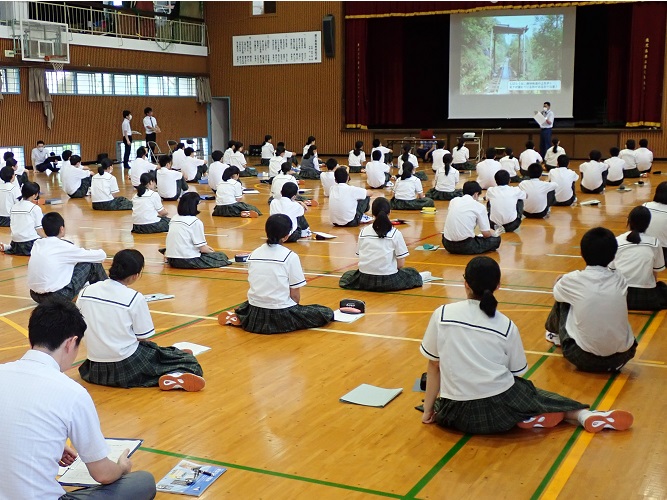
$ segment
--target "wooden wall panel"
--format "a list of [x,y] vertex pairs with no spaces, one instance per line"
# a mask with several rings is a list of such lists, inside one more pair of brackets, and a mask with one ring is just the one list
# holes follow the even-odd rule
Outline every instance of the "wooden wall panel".
[[[276,16],[251,16],[251,2],[205,2],[205,11],[209,32],[209,66],[213,96],[230,97],[232,137],[247,144],[261,144],[265,134],[273,134],[274,142],[285,141],[288,148],[300,154],[306,139],[310,134],[316,136],[320,155],[346,153],[353,148],[355,140],[364,140],[368,151],[373,135],[370,131],[344,131],[343,98],[344,60],[343,27],[344,23],[342,2],[278,2]],[[309,64],[237,67],[232,66],[232,37],[238,35],[288,32],[317,31],[322,30],[322,17],[327,14],[335,15],[335,58],[323,56],[322,64]]]

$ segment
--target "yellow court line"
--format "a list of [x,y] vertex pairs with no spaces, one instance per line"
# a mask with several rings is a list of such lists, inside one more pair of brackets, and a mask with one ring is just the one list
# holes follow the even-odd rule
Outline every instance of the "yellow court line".
[[10,295],[6,295],[0,294],[0,298],[8,298],[23,299],[32,301],[32,298],[30,297],[26,297]]
[[308,330],[314,331],[318,331],[336,333],[340,334],[349,335],[368,337],[396,340],[410,341],[417,342],[421,342],[422,339],[417,339],[385,335],[375,334],[360,332],[346,331],[330,329],[320,328],[312,328]]
[[21,308],[0,313],[0,317],[5,316],[7,316],[16,313],[28,310],[35,308],[38,304],[34,304],[29,306]]
[[167,312],[163,311],[151,310],[151,313],[166,315],[191,318],[197,319],[218,321],[218,317],[204,316],[192,315],[179,313]]
[[[640,360],[636,359],[628,362],[628,364],[643,366],[663,368],[667,368],[667,363],[662,361],[646,360]],[[542,356],[559,357],[563,357],[562,353],[554,352],[545,352],[539,351],[525,350],[525,354],[532,354]]]
[[27,338],[28,336],[28,331],[24,328],[16,323],[10,320],[3,316],[0,316],[0,321],[1,321],[7,324],[15,329],[21,333]]
[[[578,464],[591,441],[595,433],[582,432],[552,480],[545,490],[541,498],[547,500],[556,500]],[[612,384],[599,406],[600,408],[607,409],[611,407],[629,378],[628,373],[620,373]],[[649,327],[645,333],[640,344],[637,349],[636,357],[640,357],[643,353],[665,318],[666,311],[662,310],[656,316],[653,323]]]
[[22,344],[20,345],[13,346],[9,347],[6,347],[0,348],[0,351],[6,351],[18,348],[22,348],[31,347],[27,344]]

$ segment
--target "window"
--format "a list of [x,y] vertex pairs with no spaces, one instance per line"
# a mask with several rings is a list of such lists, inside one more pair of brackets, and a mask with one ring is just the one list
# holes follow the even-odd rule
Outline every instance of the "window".
[[20,94],[20,85],[19,68],[8,68],[4,67],[0,69],[0,76],[2,84],[1,83],[0,91],[1,93],[16,94]]
[[151,96],[196,97],[196,83],[194,77],[156,76],[129,74],[79,72],[75,71],[57,71],[46,70],[47,85],[51,94],[78,95],[112,95],[123,96],[127,95],[140,96]]
[[273,1],[252,1],[252,15],[257,16],[271,14],[276,14],[277,10],[277,2]]
[[[14,158],[18,163],[19,165],[24,166],[26,165],[25,161],[25,157],[24,148],[20,146],[0,146],[0,158],[4,157],[5,152],[10,151],[14,154]],[[4,161],[1,165],[4,166]]]
[[[141,146],[146,147],[146,140],[133,140],[129,157],[130,161],[134,161],[136,158],[136,152]],[[116,159],[121,162],[122,167],[122,160],[124,156],[125,148],[123,141],[116,141]]]
[[[209,156],[208,138],[204,137],[192,137],[190,138],[181,138],[180,142],[184,144],[186,148],[191,147],[195,150],[195,154],[197,157],[207,161]],[[192,144],[188,143],[188,141],[192,141]]]
[[49,153],[53,153],[57,156],[61,156],[63,151],[67,150],[71,151],[73,155],[81,156],[81,148],[80,144],[50,144],[45,146],[45,150],[49,152]]

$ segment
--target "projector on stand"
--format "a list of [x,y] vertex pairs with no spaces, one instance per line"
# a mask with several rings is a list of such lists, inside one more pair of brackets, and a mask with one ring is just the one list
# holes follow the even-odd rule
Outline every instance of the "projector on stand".
[[462,137],[464,138],[462,139],[471,139],[475,137],[475,132],[465,132],[467,133],[463,133]]

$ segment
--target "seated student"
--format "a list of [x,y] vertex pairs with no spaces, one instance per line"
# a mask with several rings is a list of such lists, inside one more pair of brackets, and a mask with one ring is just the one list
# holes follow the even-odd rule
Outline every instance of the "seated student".
[[[283,162],[280,173],[276,176],[271,184],[271,195],[268,201],[269,206],[274,199],[278,199],[282,197],[282,188],[285,183],[290,182],[296,184],[298,189],[298,180],[291,173],[290,175],[291,168],[290,164],[283,159]],[[297,195],[295,199],[298,201],[306,202],[307,205],[311,204],[313,200],[308,200],[301,196]],[[318,206],[316,200],[314,206]]]
[[653,152],[648,149],[648,140],[644,138],[639,141],[639,148],[635,150],[635,159],[637,164],[637,168],[641,176],[646,176],[647,173],[651,171],[652,164],[653,160]]
[[387,147],[383,146],[379,138],[374,139],[372,144],[373,148],[372,149],[371,154],[378,149],[382,154],[380,161],[387,164],[391,167],[393,160],[393,151]]
[[[330,308],[319,305],[299,305],[301,296],[300,288],[307,285],[298,255],[282,245],[289,237],[292,231],[292,222],[286,214],[272,214],[267,220],[265,226],[267,242],[252,252],[247,261],[249,290],[247,300],[233,311],[223,312],[219,318],[219,323],[240,326],[248,332],[263,334],[274,334],[324,326],[333,320],[333,312]],[[284,187],[293,185],[289,183]]]
[[12,206],[10,212],[11,244],[0,244],[0,248],[5,254],[16,255],[30,256],[33,245],[36,240],[46,236],[42,228],[42,212],[41,208],[37,203],[40,192],[40,186],[36,183],[28,181],[22,186],[21,191],[22,199]]
[[220,150],[215,150],[211,155],[213,161],[209,167],[208,176],[208,184],[210,189],[215,193],[218,185],[222,180],[222,176],[226,168],[229,166],[221,162],[223,154]]
[[193,148],[189,147],[184,150],[185,157],[185,161],[182,166],[181,170],[184,178],[187,182],[197,183],[208,170],[206,162],[195,157],[195,152]]
[[495,173],[501,169],[501,164],[495,160],[495,147],[490,147],[485,152],[485,159],[477,164],[476,168],[478,184],[484,189],[488,189],[489,187],[496,186],[495,181]]
[[619,186],[623,183],[624,177],[624,173],[625,161],[618,157],[620,150],[616,147],[612,147],[609,151],[611,156],[603,162],[608,167],[606,180],[605,184],[608,186]]
[[10,227],[10,213],[11,209],[21,198],[21,189],[14,184],[15,176],[15,170],[10,166],[6,166],[0,169],[0,179],[2,182],[0,185],[0,227]]
[[435,207],[433,199],[425,197],[421,181],[413,174],[414,167],[411,162],[406,161],[402,165],[402,173],[392,189],[394,195],[390,202],[391,208],[398,210],[420,210],[425,207]]
[[[53,300],[39,305],[33,310],[28,323],[28,336],[31,347],[20,360],[0,365],[0,375],[3,381],[0,391],[0,403],[3,409],[3,431],[0,440],[3,452],[0,461],[3,472],[2,499],[58,499],[65,500],[118,499],[149,500],[156,496],[156,487],[154,477],[148,472],[131,472],[132,464],[126,449],[116,463],[106,458],[110,451],[100,428],[100,423],[92,398],[81,384],[63,373],[71,368],[79,353],[79,346],[87,327],[82,314],[73,303],[62,300]],[[66,492],[56,480],[59,465],[71,466],[78,453],[93,478],[104,485]],[[25,475],[27,470],[31,471],[29,481]]]
[[654,196],[653,201],[642,204],[651,211],[651,218],[649,226],[646,232],[647,235],[655,237],[659,240],[661,246],[667,263],[667,181],[659,184],[656,189]]
[[27,281],[31,296],[34,301],[40,303],[50,298],[59,297],[70,301],[74,299],[87,282],[92,283],[106,279],[107,275],[102,265],[106,257],[105,250],[89,250],[81,248],[64,239],[65,233],[65,225],[63,217],[57,212],[49,212],[42,217],[42,227],[46,237],[34,241],[28,266]]
[[38,172],[44,172],[47,170],[54,172],[58,172],[59,168],[56,167],[56,163],[52,159],[52,155],[45,151],[45,144],[42,140],[38,140],[35,148],[32,149],[31,154],[31,160],[34,170]]
[[545,154],[544,160],[547,172],[557,167],[557,160],[559,156],[566,154],[565,150],[560,146],[560,142],[558,138],[553,138],[551,142],[553,146],[548,149]]
[[403,167],[406,162],[409,162],[413,167],[413,171],[412,175],[417,179],[421,181],[429,180],[426,173],[421,171],[417,172],[419,166],[417,157],[411,153],[411,147],[408,143],[403,146],[403,154],[399,156],[398,161],[398,177],[402,176],[403,172]]
[[314,136],[309,136],[303,148],[302,157],[305,156],[312,145],[315,145],[316,139]]
[[355,227],[372,221],[372,218],[364,214],[370,209],[370,198],[372,191],[357,187],[348,185],[349,175],[345,168],[339,168],[334,170],[334,176],[336,184],[330,188],[329,214],[331,223],[335,226]]
[[157,185],[152,173],[145,173],[141,175],[139,187],[137,185],[137,192],[132,200],[132,215],[133,227],[131,232],[141,234],[147,234],[164,232],[168,231],[170,219],[167,215],[167,211],[163,206],[162,201],[157,191]]
[[275,153],[275,149],[272,143],[272,135],[266,134],[261,149],[261,166],[268,166],[272,157],[273,157]]
[[154,175],[157,166],[149,161],[147,151],[145,147],[141,146],[136,150],[136,159],[131,163],[130,178],[132,184],[135,188],[139,186],[141,176],[145,173],[152,172]]
[[541,155],[534,149],[535,145],[532,141],[527,141],[525,145],[526,149],[522,152],[519,158],[520,166],[520,171],[523,176],[528,176],[527,170],[531,164],[537,163],[541,164],[543,160]]
[[363,141],[356,141],[354,149],[349,152],[348,159],[348,168],[349,173],[359,173],[363,171],[363,167],[366,162],[366,158],[365,153],[363,150]]
[[457,144],[453,149],[452,152],[453,161],[452,159],[452,166],[459,171],[462,170],[472,170],[475,168],[469,160],[469,149],[465,145],[465,139],[459,136]]
[[599,150],[592,150],[589,154],[589,161],[581,164],[579,168],[582,176],[580,186],[582,193],[593,194],[598,194],[604,192],[605,182],[606,177],[607,177],[608,165],[600,162],[601,154]]
[[238,180],[240,171],[237,166],[231,166],[223,172],[222,182],[218,186],[216,192],[216,205],[212,214],[213,216],[232,217],[257,218],[261,213],[258,208],[240,201],[243,197],[243,187]]
[[512,148],[506,147],[505,150],[505,156],[499,159],[498,161],[502,170],[504,170],[508,172],[510,176],[510,182],[520,182],[519,171],[520,173],[520,165],[518,160],[513,154]]
[[320,179],[320,166],[317,154],[317,147],[313,144],[303,156],[299,173],[300,178],[305,179]]
[[181,171],[186,161],[186,157],[184,149],[185,149],[185,145],[182,143],[178,143],[172,153],[171,157],[172,169],[176,171]]
[[179,199],[183,193],[187,192],[189,188],[183,177],[182,173],[178,171],[172,170],[172,158],[167,155],[159,157],[159,163],[160,167],[156,173],[157,190],[163,201],[175,201]]
[[579,177],[577,173],[568,168],[569,164],[569,157],[566,155],[560,155],[557,160],[558,166],[549,171],[548,181],[556,183],[557,187],[555,193],[555,201],[552,206],[572,206],[577,200],[575,190],[575,184]]
[[615,257],[618,244],[612,232],[606,228],[598,227],[588,230],[580,241],[581,254],[587,266],[584,270],[570,272],[558,279],[553,288],[555,303],[546,321],[546,339],[562,347],[563,356],[580,370],[590,372],[618,372],[635,354],[637,344],[628,320],[627,295],[627,281],[620,272],[612,271],[608,267]]
[[72,151],[70,150],[64,150],[61,154],[61,159],[62,161],[60,162],[59,167],[61,171],[68,166],[72,165],[71,164],[70,160],[72,155]]
[[207,244],[204,232],[204,225],[197,217],[198,211],[197,206],[201,200],[199,194],[195,192],[187,192],[180,198],[178,205],[178,214],[171,219],[166,240],[166,248],[158,250],[166,257],[167,262],[171,267],[183,269],[195,269],[218,268],[232,264],[223,252],[215,250]]
[[405,267],[405,259],[409,253],[402,234],[391,223],[389,216],[391,210],[390,205],[386,198],[379,197],[375,199],[372,205],[372,213],[375,218],[372,226],[366,226],[360,231],[356,253],[359,257],[359,269],[345,272],[339,282],[340,288],[381,292],[404,290],[423,286],[422,276],[415,268]]
[[[329,158],[325,163],[326,171],[321,172],[320,177],[321,185],[322,183],[323,193],[325,197],[329,197],[331,188],[335,183],[334,171],[340,166],[335,158]],[[367,175],[368,177],[368,170]]]
[[[442,241],[444,248],[451,254],[479,254],[497,250],[502,240],[490,228],[489,218],[483,205],[477,201],[482,190],[479,184],[475,181],[468,181],[462,186],[463,197],[451,199],[444,227]],[[482,236],[476,236],[475,231],[477,225],[481,231]]]
[[619,157],[625,162],[624,171],[624,178],[637,178],[641,175],[637,167],[637,162],[635,148],[636,148],[636,144],[634,139],[630,139],[626,141],[626,147],[619,152]]
[[377,150],[372,153],[372,160],[366,164],[366,168],[367,184],[373,189],[378,189],[386,187],[392,187],[393,183],[390,181],[391,177],[389,173],[389,167],[387,164],[380,161],[381,157],[381,152]]
[[548,218],[550,214],[550,207],[556,202],[555,193],[558,186],[555,182],[545,181],[541,181],[542,167],[539,163],[534,163],[528,167],[528,179],[521,182],[518,187],[526,192],[526,199],[524,203],[524,216],[528,218]]
[[156,332],[146,300],[142,294],[129,287],[140,278],[144,265],[144,256],[136,249],[124,249],[115,254],[109,272],[109,279],[89,285],[82,290],[76,302],[87,322],[86,338],[87,358],[78,368],[81,378],[89,383],[122,388],[159,386],[161,390],[181,389],[192,392],[200,391],[205,385],[202,368],[193,355],[171,346],[161,347],[149,340]]
[[292,224],[292,229],[289,234],[286,242],[294,242],[301,238],[306,238],[312,235],[309,225],[304,215],[308,208],[306,204],[301,201],[297,201],[298,186],[292,182],[285,182],[281,189],[281,197],[272,200],[270,204],[270,215],[283,214],[289,217]]
[[298,171],[298,160],[295,153],[295,152],[288,151],[286,147],[285,142],[282,141],[278,142],[277,147],[278,148],[282,147],[285,151],[285,155],[284,156],[285,160],[292,164],[294,170]]
[[90,192],[93,172],[86,166],[81,166],[81,157],[73,154],[70,158],[70,165],[65,165],[61,172],[61,180],[64,191],[72,198],[85,198]]
[[229,166],[237,166],[239,169],[241,177],[250,177],[256,175],[251,173],[251,172],[247,167],[247,161],[245,157],[244,150],[244,146],[242,142],[236,142],[235,147],[235,151],[231,155],[229,161]]
[[113,164],[112,159],[104,158],[98,168],[98,173],[92,177],[91,186],[91,192],[92,208],[95,210],[114,211],[127,210],[132,210],[132,202],[123,196],[112,196],[120,191],[119,190],[116,178],[112,175],[113,169]]
[[11,167],[14,171],[15,177],[14,184],[19,187],[23,185],[24,183],[29,181],[27,173],[24,166],[18,164],[17,160],[11,158],[6,161],[6,166]]
[[229,166],[231,158],[232,154],[234,154],[236,150],[236,141],[232,140],[228,141],[228,147],[224,152],[222,160],[222,164],[223,163]]
[[659,240],[655,237],[645,234],[651,220],[651,211],[644,206],[639,206],[632,209],[628,217],[627,225],[630,231],[622,234],[616,238],[618,243],[618,248],[614,261],[608,266],[612,270],[616,270],[624,276],[628,284],[627,299],[628,310],[648,310],[653,311],[667,308],[667,285],[661,281],[657,281],[657,273],[665,269],[664,255]]
[[504,170],[499,170],[495,175],[495,179],[497,186],[491,187],[487,191],[486,197],[490,221],[494,223],[496,227],[502,226],[505,232],[512,232],[517,230],[521,224],[524,204],[527,195],[525,191],[517,187],[509,186],[510,178],[510,174]]
[[444,148],[446,142],[442,140],[438,140],[435,144],[435,146],[431,154],[432,164],[432,169],[435,174],[439,169],[444,168],[444,163],[443,159],[446,154],[452,154]]
[[[445,154],[442,159],[443,165],[436,173],[433,187],[425,193],[425,197],[435,200],[443,200],[447,201],[457,197],[463,196],[462,190],[455,188],[459,181],[459,172],[451,164],[453,157],[451,154]],[[434,158],[434,164],[436,163]],[[437,149],[434,154],[438,151]]]
[[524,429],[554,427],[564,420],[578,422],[587,432],[598,432],[604,429],[626,430],[633,424],[633,416],[625,411],[589,411],[587,405],[554,393],[537,388],[528,380],[520,377],[528,368],[524,349],[518,329],[512,321],[498,311],[494,291],[500,287],[501,273],[499,265],[490,257],[475,257],[466,265],[464,277],[467,300],[440,306],[432,315],[419,350],[428,360],[424,409],[422,422],[426,424],[436,423],[440,426],[471,434],[494,434],[508,431],[516,426]]
[[268,166],[269,166],[268,172],[269,174],[269,183],[272,183],[274,178],[281,172],[281,168],[283,163],[287,162],[285,156],[286,152],[284,148],[279,146],[275,151],[275,155],[270,158]]

